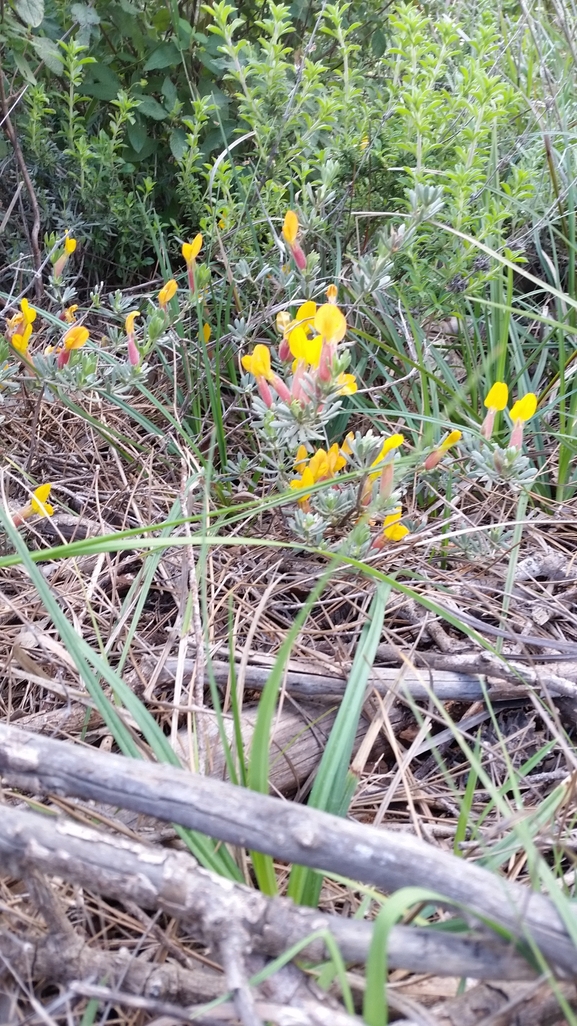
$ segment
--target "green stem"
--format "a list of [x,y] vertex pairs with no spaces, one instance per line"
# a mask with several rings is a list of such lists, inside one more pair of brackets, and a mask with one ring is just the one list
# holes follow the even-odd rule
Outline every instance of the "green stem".
[[[502,606],[500,628],[506,630],[507,619],[511,601],[518,562],[523,531],[525,523],[529,493],[527,489],[523,488],[520,494],[517,506],[515,527],[504,592]],[[496,644],[496,651],[501,654],[504,638],[498,637]]]

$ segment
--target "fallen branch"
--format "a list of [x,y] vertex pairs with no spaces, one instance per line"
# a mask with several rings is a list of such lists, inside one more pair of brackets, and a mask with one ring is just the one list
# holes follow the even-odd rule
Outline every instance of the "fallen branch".
[[257,850],[290,862],[344,875],[380,887],[388,893],[409,885],[426,886],[485,920],[491,920],[521,940],[530,936],[554,967],[574,978],[577,974],[577,953],[569,931],[553,903],[544,896],[433,847],[415,837],[344,820],[322,812],[168,766],[133,760],[21,732],[17,728],[0,725],[0,771],[9,784],[37,793],[53,792],[112,804],[181,825],[245,848]]
[[[259,892],[221,878],[199,867],[190,855],[164,848],[154,848],[65,820],[4,806],[0,820],[0,858],[4,871],[16,877],[28,876],[33,871],[59,876],[93,892],[107,894],[127,904],[134,902],[147,909],[160,909],[186,924],[191,933],[205,944],[214,941],[215,920],[222,924],[241,923],[254,953],[274,958],[321,930],[332,932],[346,962],[357,963],[366,961],[372,939],[373,923],[324,914],[308,908],[296,907],[287,899],[269,898]],[[484,979],[530,979],[534,976],[527,962],[510,946],[488,932],[464,936],[408,926],[394,926],[391,932],[388,959],[390,967]],[[303,949],[308,958],[319,961],[329,956],[323,940],[314,940]],[[167,998],[171,991],[167,984]]]

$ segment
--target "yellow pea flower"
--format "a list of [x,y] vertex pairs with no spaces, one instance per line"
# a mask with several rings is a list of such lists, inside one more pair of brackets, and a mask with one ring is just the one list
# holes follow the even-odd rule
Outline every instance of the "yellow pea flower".
[[36,488],[33,493],[30,504],[32,512],[42,516],[52,516],[54,512],[53,506],[47,502],[51,489],[51,483],[46,483]]
[[134,335],[135,327],[135,320],[141,316],[140,311],[132,311],[128,313],[125,319],[125,329],[126,333],[130,336]]
[[516,401],[510,411],[510,416],[512,421],[525,423],[533,417],[537,408],[537,396],[533,393],[528,393],[520,399]]
[[290,351],[296,360],[301,360],[315,368],[319,366],[322,347],[322,339],[319,335],[309,339],[305,327],[297,326],[288,334],[288,342]]
[[20,304],[21,310],[24,320],[26,324],[31,324],[35,321],[37,316],[37,312],[35,309],[31,308],[27,299],[23,298]]
[[63,337],[63,342],[65,350],[69,351],[78,349],[83,347],[89,338],[89,330],[85,327],[81,325],[75,325],[68,330]]
[[338,290],[337,286],[335,284],[331,284],[326,288],[325,294],[329,303],[334,304],[337,302]]
[[536,411],[538,402],[537,397],[534,393],[529,393],[517,400],[509,412],[510,417],[513,422],[513,428],[509,444],[510,448],[521,448],[523,439],[523,432],[524,424],[533,417]]
[[182,243],[182,254],[187,264],[188,283],[191,292],[195,292],[195,265],[196,259],[202,247],[203,241],[202,233],[198,233],[191,243]]
[[299,225],[297,216],[295,212],[291,210],[288,210],[285,215],[282,232],[283,235],[288,244],[292,247],[296,241],[298,233]]
[[160,290],[158,296],[158,300],[160,307],[164,310],[169,302],[170,302],[175,295],[178,289],[177,283],[175,279],[169,279]]
[[17,332],[12,335],[10,340],[13,347],[23,356],[27,356],[29,343],[32,332],[32,323],[28,323],[23,327],[22,332]]
[[[397,433],[386,438],[377,457],[370,466],[373,467],[377,466],[383,462],[390,453],[399,447],[404,443],[404,435]],[[375,472],[369,474],[369,480],[375,480],[381,472],[380,469]]]
[[77,247],[77,240],[70,237],[66,237],[64,244],[65,252],[68,256],[74,253]]
[[461,439],[462,435],[461,431],[455,429],[431,452],[424,462],[423,466],[425,470],[432,470],[438,465],[444,453]]
[[346,465],[346,458],[341,454],[338,443],[334,443],[329,449],[327,453],[327,463],[330,477],[333,477],[341,469]]
[[64,309],[62,316],[65,322],[70,324],[74,323],[75,319],[75,314],[78,309],[78,304],[73,304],[68,307]]
[[64,241],[64,249],[54,263],[53,268],[53,277],[56,279],[60,278],[68,260],[70,255],[74,253],[77,247],[77,243],[76,239],[67,236]]
[[383,522],[383,536],[390,541],[397,542],[401,541],[410,533],[408,528],[400,523],[402,512],[399,507],[394,512],[386,517]]
[[353,374],[341,372],[336,379],[336,384],[338,388],[338,395],[351,395],[357,392],[356,378]]
[[201,233],[198,233],[191,243],[182,243],[182,255],[188,265],[195,260],[198,256],[202,247],[203,241],[203,237]]
[[211,337],[211,328],[209,324],[205,322],[203,325],[203,337],[205,345],[207,345]]
[[500,382],[495,382],[489,391],[483,403],[487,409],[493,409],[497,411],[501,411],[505,409],[508,401],[508,387],[506,383]]
[[346,318],[338,307],[331,303],[327,303],[318,308],[314,319],[314,326],[327,344],[335,344],[341,341],[344,337],[346,332],[347,326]]
[[295,460],[293,465],[295,470],[297,470],[305,464],[308,459],[308,455],[306,447],[302,443],[298,449],[295,458]]
[[284,335],[287,330],[291,324],[292,320],[289,311],[279,311],[276,317],[276,327],[279,334]]
[[253,375],[256,378],[262,377],[266,380],[270,380],[272,373],[270,351],[266,345],[262,344],[257,344],[254,349],[252,354],[243,356],[241,361],[243,368]]

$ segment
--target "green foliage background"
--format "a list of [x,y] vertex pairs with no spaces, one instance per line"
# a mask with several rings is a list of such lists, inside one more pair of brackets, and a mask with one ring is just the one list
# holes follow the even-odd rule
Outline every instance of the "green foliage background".
[[[153,232],[166,229],[174,244],[201,229],[210,239],[218,230],[230,259],[260,264],[273,241],[272,223],[290,204],[296,207],[322,262],[333,268],[350,249],[359,259],[378,252],[383,219],[370,215],[398,213],[399,256],[394,275],[409,304],[433,312],[452,312],[455,295],[467,285],[483,289],[487,271],[475,250],[427,225],[406,245],[402,236],[408,189],[419,183],[443,188],[445,222],[495,247],[507,242],[515,251],[519,233],[555,199],[542,141],[543,118],[548,119],[542,82],[534,68],[534,46],[529,29],[516,27],[517,5],[509,3],[502,12],[493,4],[400,3],[383,9],[373,0],[355,0],[350,4],[241,4],[238,10],[223,1],[212,5],[100,0],[92,4],[34,0],[13,0],[5,6],[0,34],[1,57],[7,97],[40,204],[44,231],[69,229],[84,242],[84,273],[90,286],[101,280],[125,286],[151,275],[156,267]],[[22,216],[0,238],[2,263],[11,268],[27,248]],[[17,184],[9,145],[3,145],[1,201],[7,207]],[[562,56],[562,39],[549,36],[548,60],[552,71]],[[564,146],[559,162],[572,159]]]

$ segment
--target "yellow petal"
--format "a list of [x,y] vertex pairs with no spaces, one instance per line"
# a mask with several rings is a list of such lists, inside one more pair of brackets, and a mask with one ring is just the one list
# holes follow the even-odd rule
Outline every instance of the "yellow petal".
[[66,323],[73,323],[75,319],[75,314],[78,309],[78,304],[74,304],[64,309],[64,319]]
[[501,412],[506,407],[508,400],[508,387],[506,383],[500,382],[495,382],[489,391],[483,403],[487,409],[493,409]]
[[164,306],[168,304],[177,292],[178,286],[176,280],[170,278],[160,290],[158,296],[159,305]]
[[31,308],[27,300],[25,298],[21,300],[20,306],[23,316],[26,323],[33,323],[37,317],[37,313],[35,309]]
[[66,254],[70,255],[75,252],[77,245],[77,240],[73,238],[66,238],[64,243],[64,247]]
[[51,483],[46,483],[35,489],[32,496],[30,504],[33,512],[43,516],[52,516],[54,511],[53,507],[46,501],[51,491]]
[[263,344],[257,344],[254,349],[252,354],[243,357],[241,361],[243,368],[256,377],[263,377],[268,380],[272,376],[270,352],[267,346]]
[[295,458],[294,465],[294,469],[297,470],[305,464],[308,458],[307,448],[302,444],[298,448]]
[[346,320],[340,309],[331,303],[327,303],[318,308],[314,320],[314,327],[327,343],[336,343],[342,340],[346,332],[347,325]]
[[135,320],[141,316],[139,311],[132,311],[128,313],[125,319],[125,330],[128,335],[133,335],[135,328]]
[[68,351],[78,349],[84,346],[89,337],[89,333],[88,329],[80,325],[75,325],[68,330],[63,337],[64,348]]
[[443,452],[445,452],[452,446],[458,442],[462,437],[462,432],[459,430],[453,430],[441,444],[438,448]]
[[329,473],[329,465],[326,451],[320,447],[310,459],[307,469],[312,476],[313,482],[314,484]]
[[342,446],[342,450],[341,451],[347,455],[352,455],[352,450],[350,444],[351,441],[354,441],[355,436],[353,431],[348,433]]
[[279,334],[284,335],[287,329],[291,323],[291,317],[289,311],[280,311],[276,317],[276,327]]
[[402,540],[410,533],[408,527],[396,522],[384,528],[383,533],[386,538],[391,541],[398,542]]
[[338,289],[336,285],[332,284],[327,287],[325,294],[327,297],[329,303],[334,304],[336,303],[338,294]]
[[329,449],[327,455],[328,468],[331,476],[333,476],[346,465],[346,458],[341,454],[338,443],[334,443]]
[[293,245],[297,238],[299,226],[297,216],[295,212],[291,210],[288,210],[285,215],[282,232],[285,239],[290,245]]
[[205,322],[203,325],[203,335],[205,346],[209,342],[211,335],[211,328],[209,324]]
[[537,408],[537,396],[533,393],[528,393],[516,402],[510,410],[510,417],[514,423],[518,421],[525,423],[533,417]]
[[198,233],[191,243],[183,243],[182,248],[182,254],[187,264],[192,263],[197,257],[202,247],[203,237],[201,233]]
[[[383,461],[389,453],[400,446],[404,441],[404,435],[396,433],[388,437],[384,442],[378,456],[371,465],[371,467],[375,467]],[[379,475],[381,471],[378,471],[369,475],[371,480],[375,480]]]
[[16,350],[23,355],[26,355],[30,338],[32,333],[32,327],[31,323],[27,323],[21,333],[15,333],[11,338],[11,343]]
[[309,331],[312,325],[317,309],[316,303],[312,301],[307,301],[299,307],[296,315],[295,322]]
[[357,392],[356,378],[353,374],[341,372],[337,377],[338,395],[351,395]]

